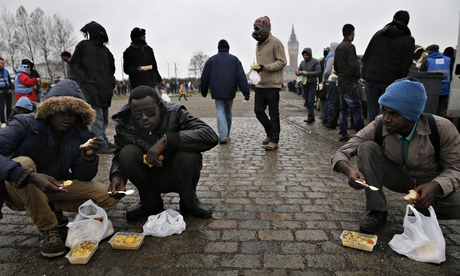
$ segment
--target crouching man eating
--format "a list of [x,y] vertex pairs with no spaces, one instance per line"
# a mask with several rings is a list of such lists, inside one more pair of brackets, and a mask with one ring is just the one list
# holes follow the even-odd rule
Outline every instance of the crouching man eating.
[[[97,138],[91,139],[87,148],[80,149],[80,145],[90,140],[94,135],[88,128],[95,117],[95,111],[85,101],[84,95],[76,83],[71,80],[63,80],[56,85],[45,97],[35,113],[14,115],[8,126],[0,131],[0,184],[6,188],[6,193],[0,191],[1,204],[5,198],[6,205],[15,211],[26,211],[35,225],[40,230],[39,239],[39,247],[42,255],[46,257],[55,257],[66,253],[66,247],[58,231],[58,227],[65,227],[68,221],[61,211],[77,212],[80,205],[89,199],[101,207],[111,206],[117,203],[117,199],[108,196],[108,185],[91,181],[97,175],[99,158],[96,154],[100,146],[100,142]],[[71,180],[72,184],[67,186],[62,183],[67,180]]]
[[136,186],[139,192],[140,200],[139,204],[128,209],[126,215],[127,220],[133,220],[159,213],[164,210],[161,193],[175,192],[180,194],[180,212],[186,212],[196,217],[203,218],[208,218],[212,216],[212,210],[207,206],[199,201],[196,194],[196,188],[199,180],[202,167],[202,153],[216,146],[218,142],[218,137],[212,128],[199,119],[193,117],[184,106],[162,101],[156,89],[148,86],[139,86],[132,91],[127,104],[116,114],[112,118],[117,122],[115,140],[116,148],[111,168],[110,177],[112,193],[117,195],[117,191],[124,190],[128,179]]
[[[425,214],[429,205],[433,206],[438,219],[460,219],[460,136],[454,125],[448,120],[438,116],[427,114],[422,114],[427,98],[424,86],[419,82],[413,79],[404,79],[396,81],[388,87],[378,101],[384,113],[359,132],[335,153],[332,159],[332,168],[348,176],[348,184],[355,189],[364,189],[366,185],[359,184],[354,180],[360,180],[379,189],[379,191],[365,190],[367,214],[360,224],[360,232],[369,233],[376,233],[385,223],[387,219],[387,202],[382,188],[385,187],[395,192],[406,193],[412,189],[416,190],[420,196],[414,203],[416,208]],[[356,154],[358,158],[358,170],[349,164],[349,160]],[[437,140],[432,136],[437,131]]]

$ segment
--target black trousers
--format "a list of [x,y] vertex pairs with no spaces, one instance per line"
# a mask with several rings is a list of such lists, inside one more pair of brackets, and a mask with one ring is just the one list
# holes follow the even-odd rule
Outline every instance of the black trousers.
[[147,209],[158,209],[163,207],[163,201],[161,197],[161,193],[175,192],[179,194],[181,202],[187,208],[191,209],[195,206],[196,196],[196,187],[198,183],[202,166],[202,153],[177,151],[172,154],[165,154],[165,158],[162,167],[153,167],[151,168],[143,163],[143,150],[139,147],[135,145],[128,145],[123,148],[120,153],[120,163],[123,171],[131,182],[136,186],[139,192],[141,206]]
[[[257,118],[264,128],[265,132],[272,142],[277,143],[279,142],[280,128],[279,101],[280,95],[279,96],[280,89],[276,88],[255,88],[255,101],[254,110]],[[268,117],[265,111],[268,105],[269,113]]]

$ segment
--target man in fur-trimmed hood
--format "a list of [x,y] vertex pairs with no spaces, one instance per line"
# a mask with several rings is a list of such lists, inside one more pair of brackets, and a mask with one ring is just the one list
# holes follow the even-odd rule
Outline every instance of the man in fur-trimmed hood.
[[[40,231],[39,238],[39,247],[43,256],[48,257],[53,257],[65,254],[66,250],[64,242],[59,235],[58,228],[66,226],[68,220],[61,211],[77,212],[80,205],[89,199],[103,207],[115,205],[119,200],[109,197],[107,185],[91,181],[97,175],[99,158],[96,154],[102,142],[88,129],[95,117],[95,111],[85,102],[83,94],[78,85],[73,80],[62,80],[46,95],[43,102],[38,107],[36,113],[24,114],[16,114],[8,126],[0,131],[0,183],[0,204],[6,201],[7,206],[16,211],[27,211],[32,221]],[[71,180],[73,185],[67,186],[62,183],[66,180]],[[83,148],[79,146],[88,141],[89,145]]]

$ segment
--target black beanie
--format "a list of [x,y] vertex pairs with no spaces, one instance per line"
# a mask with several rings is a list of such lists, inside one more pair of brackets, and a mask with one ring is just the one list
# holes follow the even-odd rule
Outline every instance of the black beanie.
[[139,42],[139,38],[144,35],[146,34],[146,30],[138,27],[135,27],[131,32],[130,37],[133,42]]
[[228,43],[225,39],[221,39],[218,44],[218,49],[229,49],[230,47]]

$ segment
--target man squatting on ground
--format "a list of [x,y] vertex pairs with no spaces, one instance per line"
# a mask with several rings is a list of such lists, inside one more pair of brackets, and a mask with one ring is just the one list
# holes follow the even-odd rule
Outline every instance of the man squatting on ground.
[[[384,114],[379,116],[360,131],[335,153],[331,160],[333,169],[348,176],[348,184],[355,189],[363,189],[364,186],[355,182],[356,178],[377,187],[379,191],[365,190],[367,215],[360,224],[360,231],[366,233],[375,233],[385,224],[387,217],[387,203],[382,188],[385,187],[395,192],[406,193],[411,189],[415,189],[420,195],[419,199],[415,201],[415,207],[424,213],[430,205],[435,209],[438,219],[460,219],[460,136],[455,126],[447,119],[433,115],[439,135],[439,157],[436,156],[435,145],[431,144],[430,137],[431,130],[426,116],[422,114],[427,97],[424,87],[421,83],[410,79],[401,79],[388,86],[385,92],[378,100]],[[383,119],[383,127],[382,132],[383,140],[381,145],[375,142],[376,127]],[[350,158],[355,155],[358,157],[358,170],[349,164]]]
[[[111,118],[117,123],[116,128],[115,143],[117,147],[112,162],[110,174],[110,190],[115,194],[119,191],[124,189],[128,179],[138,188],[141,203],[127,210],[126,218],[132,220],[159,213],[164,210],[161,193],[176,192],[180,194],[180,208],[182,212],[187,212],[198,218],[208,218],[212,216],[212,210],[207,206],[199,201],[196,195],[196,188],[199,180],[202,167],[202,153],[216,146],[218,142],[218,137],[212,128],[199,119],[192,116],[183,105],[163,101],[160,97],[157,89],[142,85],[133,90],[126,105],[116,114]],[[146,154],[146,160],[151,166],[143,163],[143,154]],[[164,161],[157,160],[160,154],[164,156]]]
[[[8,126],[0,131],[0,179],[2,191],[0,191],[0,204],[5,200],[7,206],[16,211],[27,211],[32,221],[40,231],[39,238],[39,247],[43,256],[52,257],[66,254],[66,247],[58,232],[57,227],[65,227],[69,219],[63,215],[61,211],[77,212],[80,205],[89,199],[93,200],[97,205],[104,207],[111,206],[117,203],[117,199],[109,197],[107,192],[108,186],[91,180],[97,175],[99,159],[96,153],[100,147],[100,140],[96,138],[92,140],[88,148],[80,149],[80,145],[88,141],[94,134],[88,129],[95,117],[95,111],[86,102],[83,94],[76,82],[69,80],[63,80],[56,85],[44,98],[42,103],[37,107],[37,113],[19,114],[13,117]],[[73,180],[72,185],[66,186],[61,183],[66,180]]]

